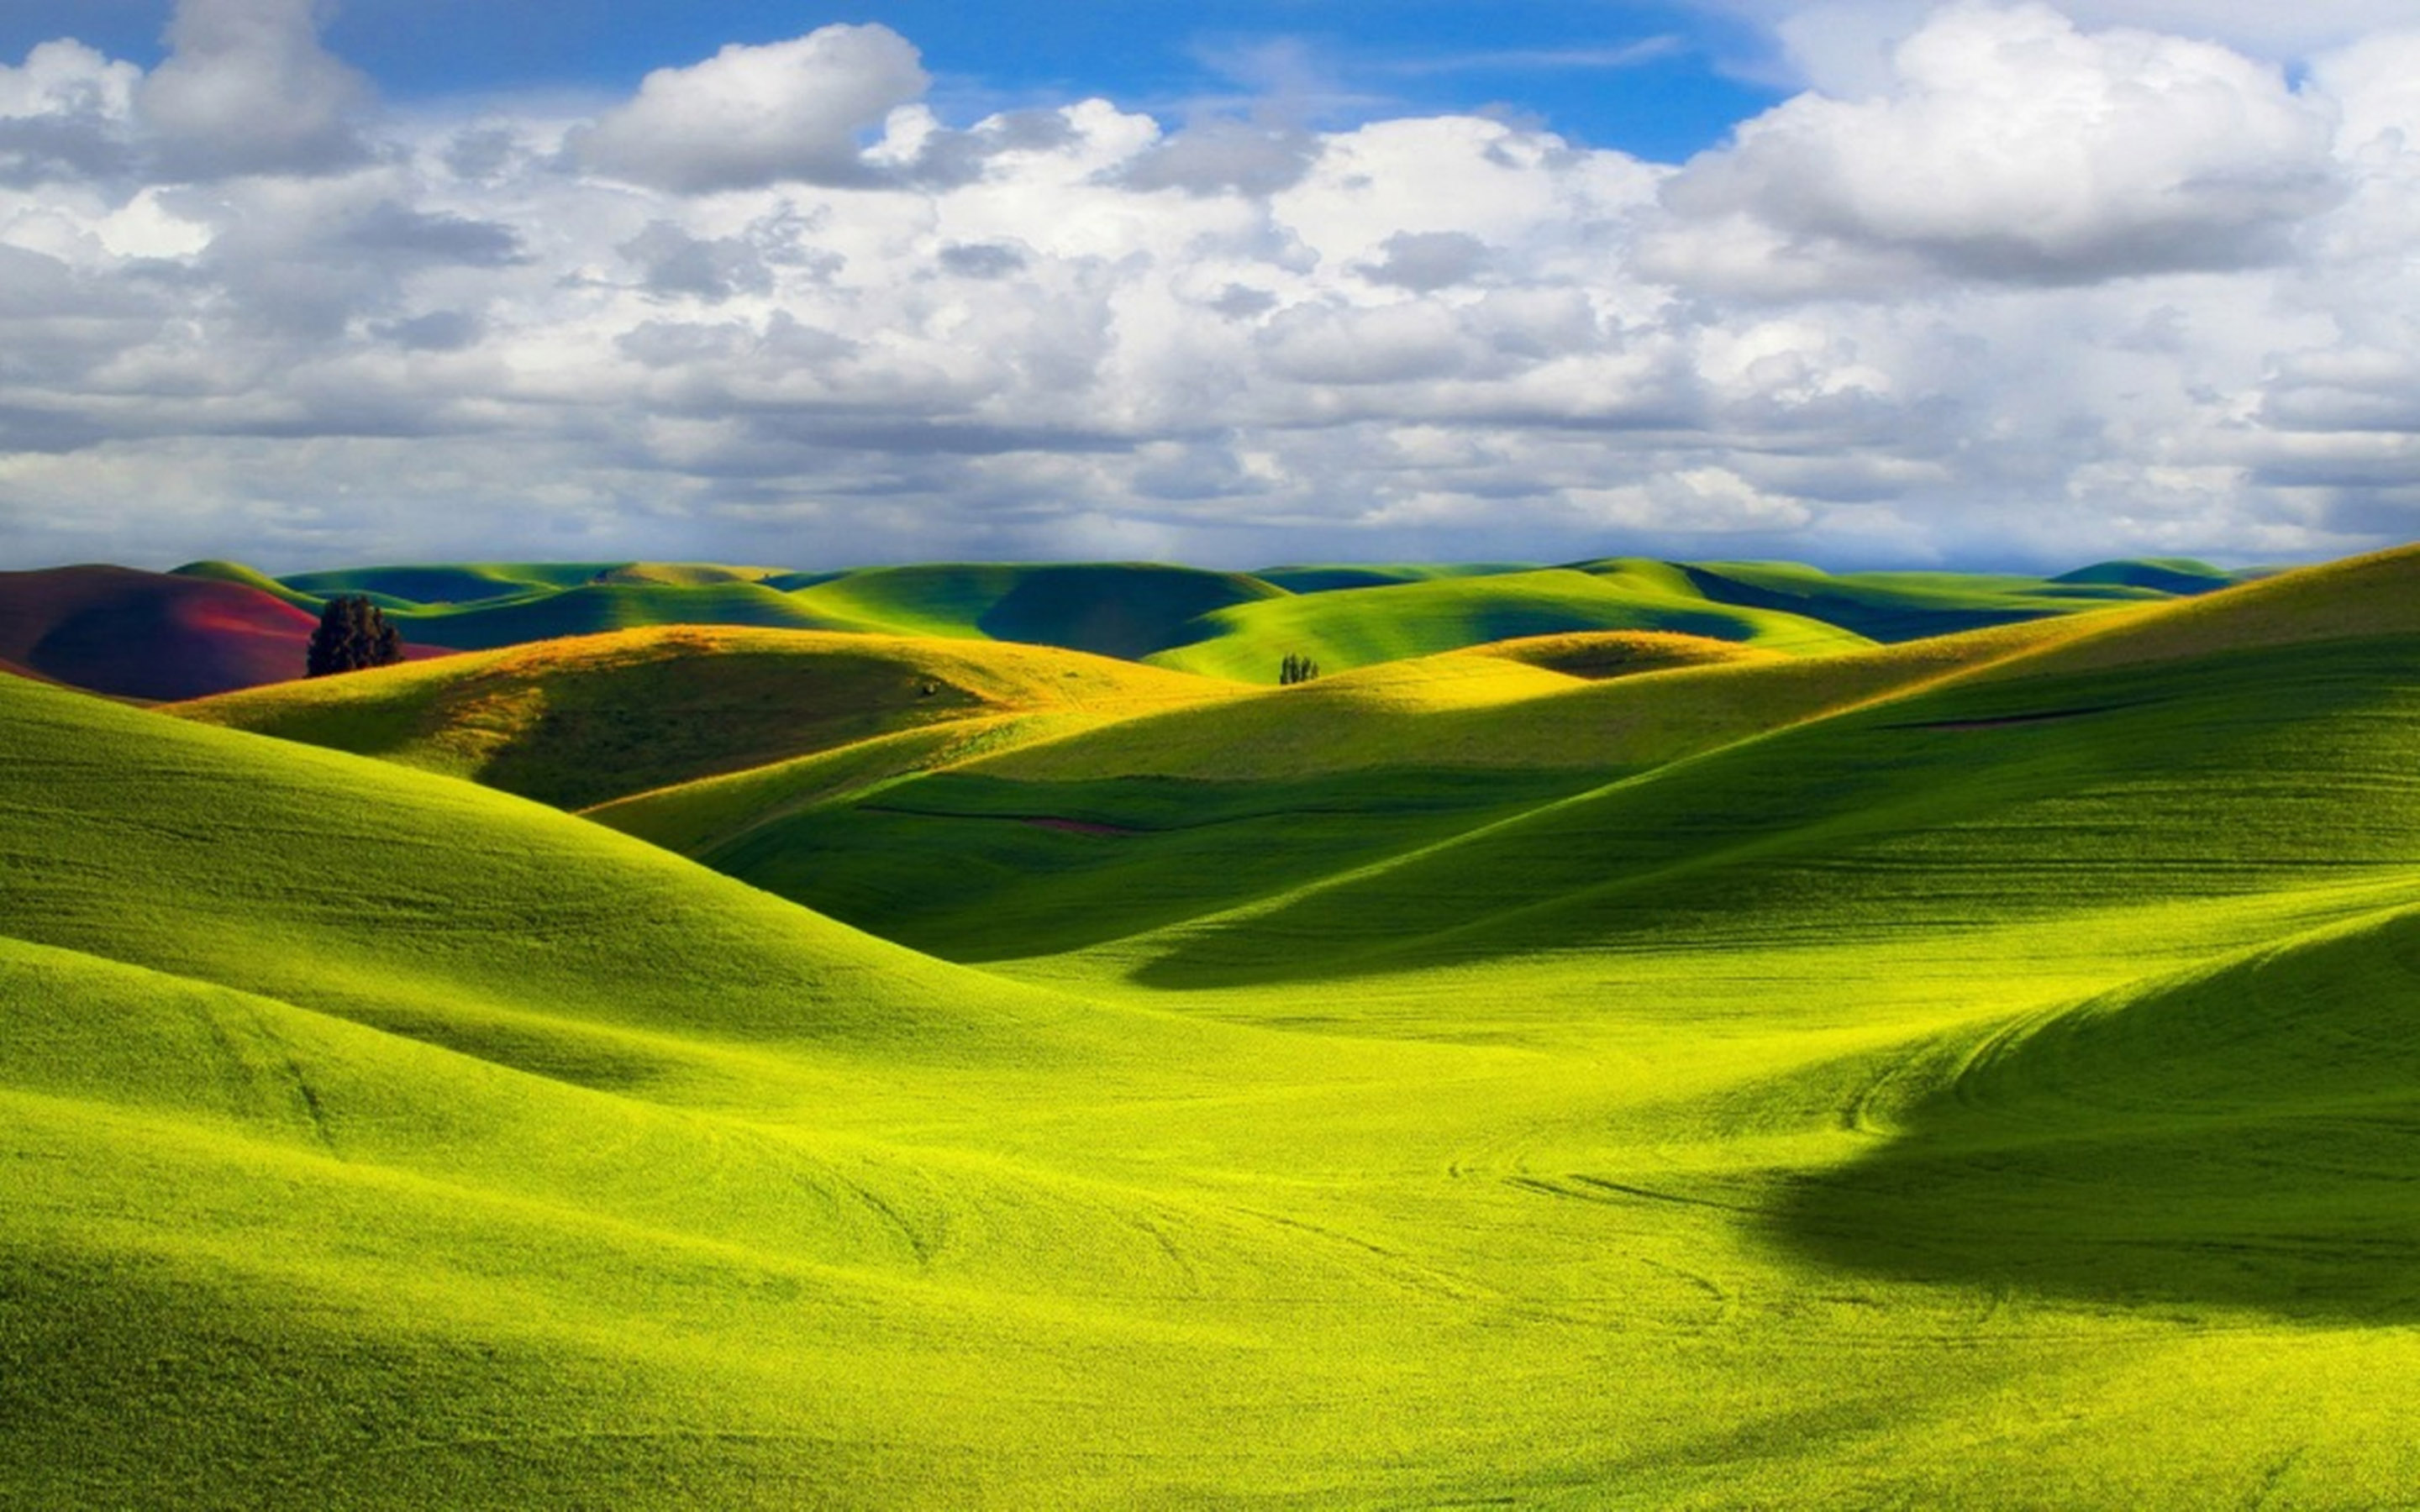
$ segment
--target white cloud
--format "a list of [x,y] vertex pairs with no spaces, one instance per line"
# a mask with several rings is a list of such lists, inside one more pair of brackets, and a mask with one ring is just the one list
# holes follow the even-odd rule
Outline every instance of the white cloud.
[[174,52],[143,84],[136,100],[163,171],[176,177],[202,179],[246,174],[320,174],[350,168],[368,155],[356,122],[371,93],[365,78],[320,47],[316,0],[180,0],[168,33]]
[[1895,48],[1885,92],[1854,100],[1805,94],[1740,127],[1733,144],[1700,156],[1665,187],[1675,222],[1658,251],[1659,267],[1677,280],[1801,295],[1825,286],[1884,288],[1919,270],[1990,281],[2064,283],[2182,269],[2232,269],[2282,261],[2294,230],[2338,194],[2330,111],[2290,91],[2279,72],[2213,45],[2130,29],[2087,34],[2047,7],[1963,4],[1944,11]]
[[860,137],[881,124],[892,110],[919,99],[928,83],[916,51],[906,39],[880,24],[827,26],[793,40],[760,46],[730,45],[703,64],[651,72],[634,98],[571,139],[573,150],[588,167],[641,184],[688,193],[752,188],[785,181],[829,184],[861,183],[870,178]]

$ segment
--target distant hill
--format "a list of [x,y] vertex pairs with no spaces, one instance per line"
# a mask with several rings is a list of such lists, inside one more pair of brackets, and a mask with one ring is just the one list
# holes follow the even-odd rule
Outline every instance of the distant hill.
[[1202,616],[1233,606],[1283,596],[1282,590],[1246,575],[1148,563],[1004,564],[974,563],[864,569],[802,588],[795,595],[803,605],[910,635],[968,636],[1053,646],[1135,660],[1192,638]]
[[1869,643],[1854,633],[1806,616],[1730,606],[1708,599],[1676,567],[1643,562],[1594,570],[1552,569],[1473,577],[1435,577],[1368,588],[1342,588],[1252,602],[1213,611],[1198,622],[1186,642],[1149,658],[1161,665],[1253,682],[1275,682],[1286,654],[1308,655],[1328,672],[1510,639],[1580,632],[1668,632],[1805,653],[1848,649]]
[[[1511,639],[1594,634],[1680,634],[1798,655],[1820,654],[2211,592],[2251,578],[2180,558],[2105,563],[2055,579],[1953,573],[1830,573],[1787,562],[1680,563],[1616,557],[1548,569],[1504,563],[1293,565],[1249,575],[1149,563],[948,563],[803,572],[723,563],[628,562],[410,563],[301,573],[277,580],[234,561],[196,561],[168,575],[177,585],[211,584],[214,609],[178,629],[162,608],[83,621],[53,649],[51,674],[80,686],[170,697],[256,684],[289,674],[277,640],[293,620],[226,590],[244,589],[310,615],[333,594],[363,594],[383,608],[412,646],[484,650],[657,625],[718,625],[952,638],[1061,647],[1254,684],[1274,683],[1285,656],[1309,656],[1326,673]],[[30,574],[15,615],[51,629]],[[178,671],[149,670],[154,644],[173,643]],[[153,598],[184,590],[152,585]]]
[[2140,588],[2182,596],[2191,596],[2234,585],[2262,575],[2231,572],[2191,558],[2118,560],[2093,564],[2048,579],[2056,584],[2114,585]]
[[0,657],[59,682],[121,697],[153,701],[192,698],[302,676],[316,615],[255,588],[222,580],[95,565],[0,574]]

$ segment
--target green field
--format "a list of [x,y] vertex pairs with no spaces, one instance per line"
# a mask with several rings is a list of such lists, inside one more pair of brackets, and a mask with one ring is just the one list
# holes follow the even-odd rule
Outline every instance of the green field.
[[[686,570],[620,584],[474,566],[315,585],[387,594],[431,624],[669,594],[771,595],[803,617],[751,629],[637,628],[141,710],[0,673],[0,1505],[2180,1507],[2397,1505],[2420,1484],[2420,548],[2242,582],[2186,562],[1984,582],[1740,563],[1063,574],[949,567],[802,579]],[[1328,675],[1264,687],[1297,651]]]

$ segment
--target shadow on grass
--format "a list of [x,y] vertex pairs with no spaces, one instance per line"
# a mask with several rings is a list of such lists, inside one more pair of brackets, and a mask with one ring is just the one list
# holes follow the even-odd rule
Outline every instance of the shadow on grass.
[[1897,1116],[1899,1136],[1847,1166],[1802,1180],[1767,1217],[1784,1245],[1826,1265],[1904,1280],[2003,1286],[2122,1305],[2223,1305],[2318,1321],[2403,1322],[2420,1319],[2420,909],[2343,930],[2125,998],[2103,999],[1988,1044]]

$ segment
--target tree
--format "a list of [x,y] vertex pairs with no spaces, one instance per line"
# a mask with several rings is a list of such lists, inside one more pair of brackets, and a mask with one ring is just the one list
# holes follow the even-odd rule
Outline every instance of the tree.
[[1320,675],[1318,664],[1310,657],[1296,654],[1288,654],[1281,661],[1280,686],[1290,686],[1309,681]]
[[379,608],[365,595],[340,595],[326,601],[319,625],[312,635],[307,652],[306,675],[314,677],[396,663],[403,659],[399,636]]

